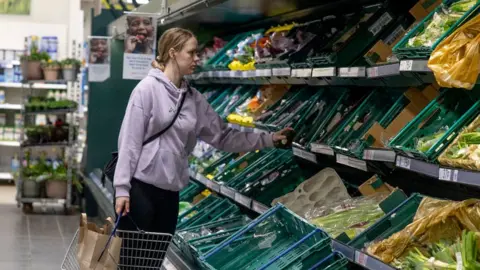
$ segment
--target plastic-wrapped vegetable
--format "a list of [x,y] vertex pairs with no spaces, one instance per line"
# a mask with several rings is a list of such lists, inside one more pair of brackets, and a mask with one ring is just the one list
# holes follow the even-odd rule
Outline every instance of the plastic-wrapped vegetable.
[[423,152],[427,152],[442,136],[446,133],[443,130],[431,135],[418,139],[416,147],[417,150]]
[[449,7],[444,7],[439,9],[433,16],[432,20],[429,21],[422,32],[416,36],[410,39],[408,43],[408,47],[430,47],[447,31],[471,8],[476,4],[477,0],[462,0],[464,1],[459,1],[453,4]]
[[336,237],[344,232],[352,239],[379,219],[384,215],[383,211],[380,209],[379,204],[388,194],[381,193],[374,196],[362,197],[353,198],[318,208],[314,208],[307,212],[305,216],[310,222],[327,232],[333,237]]

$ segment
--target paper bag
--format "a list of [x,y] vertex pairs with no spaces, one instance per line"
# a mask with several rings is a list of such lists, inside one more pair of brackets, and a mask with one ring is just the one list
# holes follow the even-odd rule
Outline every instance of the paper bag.
[[114,225],[111,219],[106,219],[110,222],[102,228],[98,228],[96,224],[87,222],[87,218],[86,214],[82,214],[81,217],[80,224],[77,247],[77,257],[79,264],[81,270],[117,270],[120,259],[120,254],[122,243],[122,239],[113,235],[109,241]]

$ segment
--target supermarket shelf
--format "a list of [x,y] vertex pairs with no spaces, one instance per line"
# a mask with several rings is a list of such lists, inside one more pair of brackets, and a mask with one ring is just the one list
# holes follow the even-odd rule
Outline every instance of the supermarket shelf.
[[365,149],[363,159],[358,159],[334,152],[332,148],[330,152],[329,146],[322,145],[314,152],[313,146],[311,152],[297,147],[293,147],[293,154],[298,157],[313,163],[317,164],[317,155],[331,156],[335,156],[337,163],[363,171],[370,171],[370,167],[368,166],[368,162],[373,161],[388,163],[393,164],[395,169],[396,168],[410,171],[443,181],[459,183],[474,186],[480,187],[480,171],[472,171],[455,168],[451,168],[417,159],[396,154],[393,150],[387,149]]
[[29,88],[29,83],[31,86],[31,88],[36,89],[42,89],[61,90],[65,90],[67,89],[67,85],[65,82],[57,83],[34,82],[26,83],[20,83],[4,82],[0,82],[0,87],[11,88]]
[[22,203],[34,203],[51,204],[65,204],[65,199],[61,199],[43,198],[20,198],[19,202],[20,201]]
[[235,129],[244,132],[262,133],[269,133],[269,131],[252,127],[247,127],[236,124],[229,123],[228,126],[229,127],[233,129]]
[[361,251],[355,249],[347,245],[336,240],[332,240],[332,248],[336,251],[343,254],[348,260],[370,270],[394,270],[397,269],[381,261]]
[[22,110],[23,108],[24,107],[20,104],[0,104],[0,111],[1,109],[8,110]]
[[268,207],[236,191],[229,187],[220,184],[214,181],[208,179],[200,173],[196,173],[190,170],[190,178],[199,183],[200,183],[209,189],[218,193],[226,197],[231,199],[237,203],[249,209],[250,209],[259,214],[265,213],[268,209]]
[[76,109],[74,108],[70,109],[66,109],[54,110],[36,111],[27,112],[24,114],[29,115],[44,114],[55,115],[53,114],[58,115],[72,113],[76,111]]
[[0,180],[12,180],[14,179],[12,174],[8,172],[0,172]]
[[20,145],[20,142],[16,141],[0,141],[0,146],[16,147],[20,147],[21,143]]
[[198,84],[209,84],[213,83],[226,84],[275,84],[320,85],[354,85],[365,86],[374,85],[397,86],[404,84],[410,86],[414,86],[432,82],[433,78],[433,74],[427,65],[427,60],[403,60],[399,62],[371,67],[360,66],[354,67],[339,67],[305,68],[296,69],[286,68],[278,68],[247,71],[233,71],[227,70],[202,72],[186,77]]
[[25,142],[21,144],[22,149],[23,148],[27,148],[44,147],[69,147],[73,145],[74,144],[70,144],[67,142],[59,142],[49,143],[35,144],[31,144],[27,142]]

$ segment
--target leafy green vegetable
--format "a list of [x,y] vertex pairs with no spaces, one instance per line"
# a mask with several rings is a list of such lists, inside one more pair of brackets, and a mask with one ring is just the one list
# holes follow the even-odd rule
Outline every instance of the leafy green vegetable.
[[428,151],[445,133],[444,131],[441,131],[429,136],[428,136],[418,139],[416,147],[417,150],[424,153]]

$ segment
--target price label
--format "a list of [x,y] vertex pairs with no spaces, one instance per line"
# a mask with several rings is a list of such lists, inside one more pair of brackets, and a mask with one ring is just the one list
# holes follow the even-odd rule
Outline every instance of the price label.
[[316,68],[312,69],[312,77],[332,77],[336,76],[336,68],[334,67],[329,67],[325,68]]
[[214,76],[214,71],[209,71],[208,70],[207,75],[209,78],[213,78],[215,75]]
[[312,71],[312,69],[310,68],[304,68],[300,69],[292,69],[291,74],[292,77],[298,77],[302,78],[311,77]]
[[339,73],[340,77],[365,77],[366,73],[366,68],[364,67],[344,67],[346,68],[341,68],[339,69]]
[[392,16],[387,12],[386,12],[372,25],[367,29],[375,36],[379,33],[381,32],[381,30],[393,20]]
[[302,149],[297,148],[293,148],[293,153],[294,155],[304,159],[310,161],[314,163],[317,163],[316,155],[312,153],[310,153]]
[[312,152],[332,156],[334,155],[334,150],[330,147],[326,145],[313,143],[310,146]]
[[402,168],[406,169],[410,169],[411,165],[411,159],[406,157],[401,156],[397,156],[396,162],[396,166]]
[[402,60],[400,63],[400,71],[412,71],[413,64],[413,60]]
[[453,174],[452,181],[454,182],[458,182],[458,180],[459,170],[453,170]]
[[265,213],[268,209],[268,207],[264,205],[263,204],[256,201],[252,201],[252,210],[253,210],[258,213],[261,214]]
[[367,171],[367,165],[365,161],[339,154],[337,154],[336,157],[337,163],[341,164],[358,169],[365,171]]
[[368,257],[367,255],[359,251],[355,251],[355,262],[358,264],[362,266],[366,266],[367,265]]
[[251,205],[252,199],[249,198],[237,192],[236,194],[235,192],[235,201],[240,204],[250,209]]
[[272,69],[272,72],[273,76],[291,76],[291,68],[287,67],[285,68],[276,68]]
[[256,72],[255,70],[251,70],[251,71],[244,72],[244,74],[246,77],[247,78],[255,78],[256,76]]
[[220,192],[220,186],[217,182],[209,180],[206,180],[210,183],[211,183],[209,188],[216,192]]
[[440,168],[439,171],[439,180],[450,181],[452,176],[452,170],[450,169]]
[[395,162],[395,159],[396,155],[394,151],[388,150],[381,150],[369,149],[364,151],[364,157],[363,155],[364,160],[384,161],[385,162]]
[[272,75],[272,70],[270,69],[259,69],[261,70],[257,70],[256,75],[257,73],[257,77],[271,77]]
[[232,189],[226,186],[222,185],[221,187],[220,185],[220,193],[229,198],[234,199],[235,199],[235,191]]
[[379,76],[379,68],[377,67],[372,67],[367,69],[367,76],[371,78],[374,78]]
[[191,178],[195,178],[195,172],[191,170],[189,170],[189,175]]

